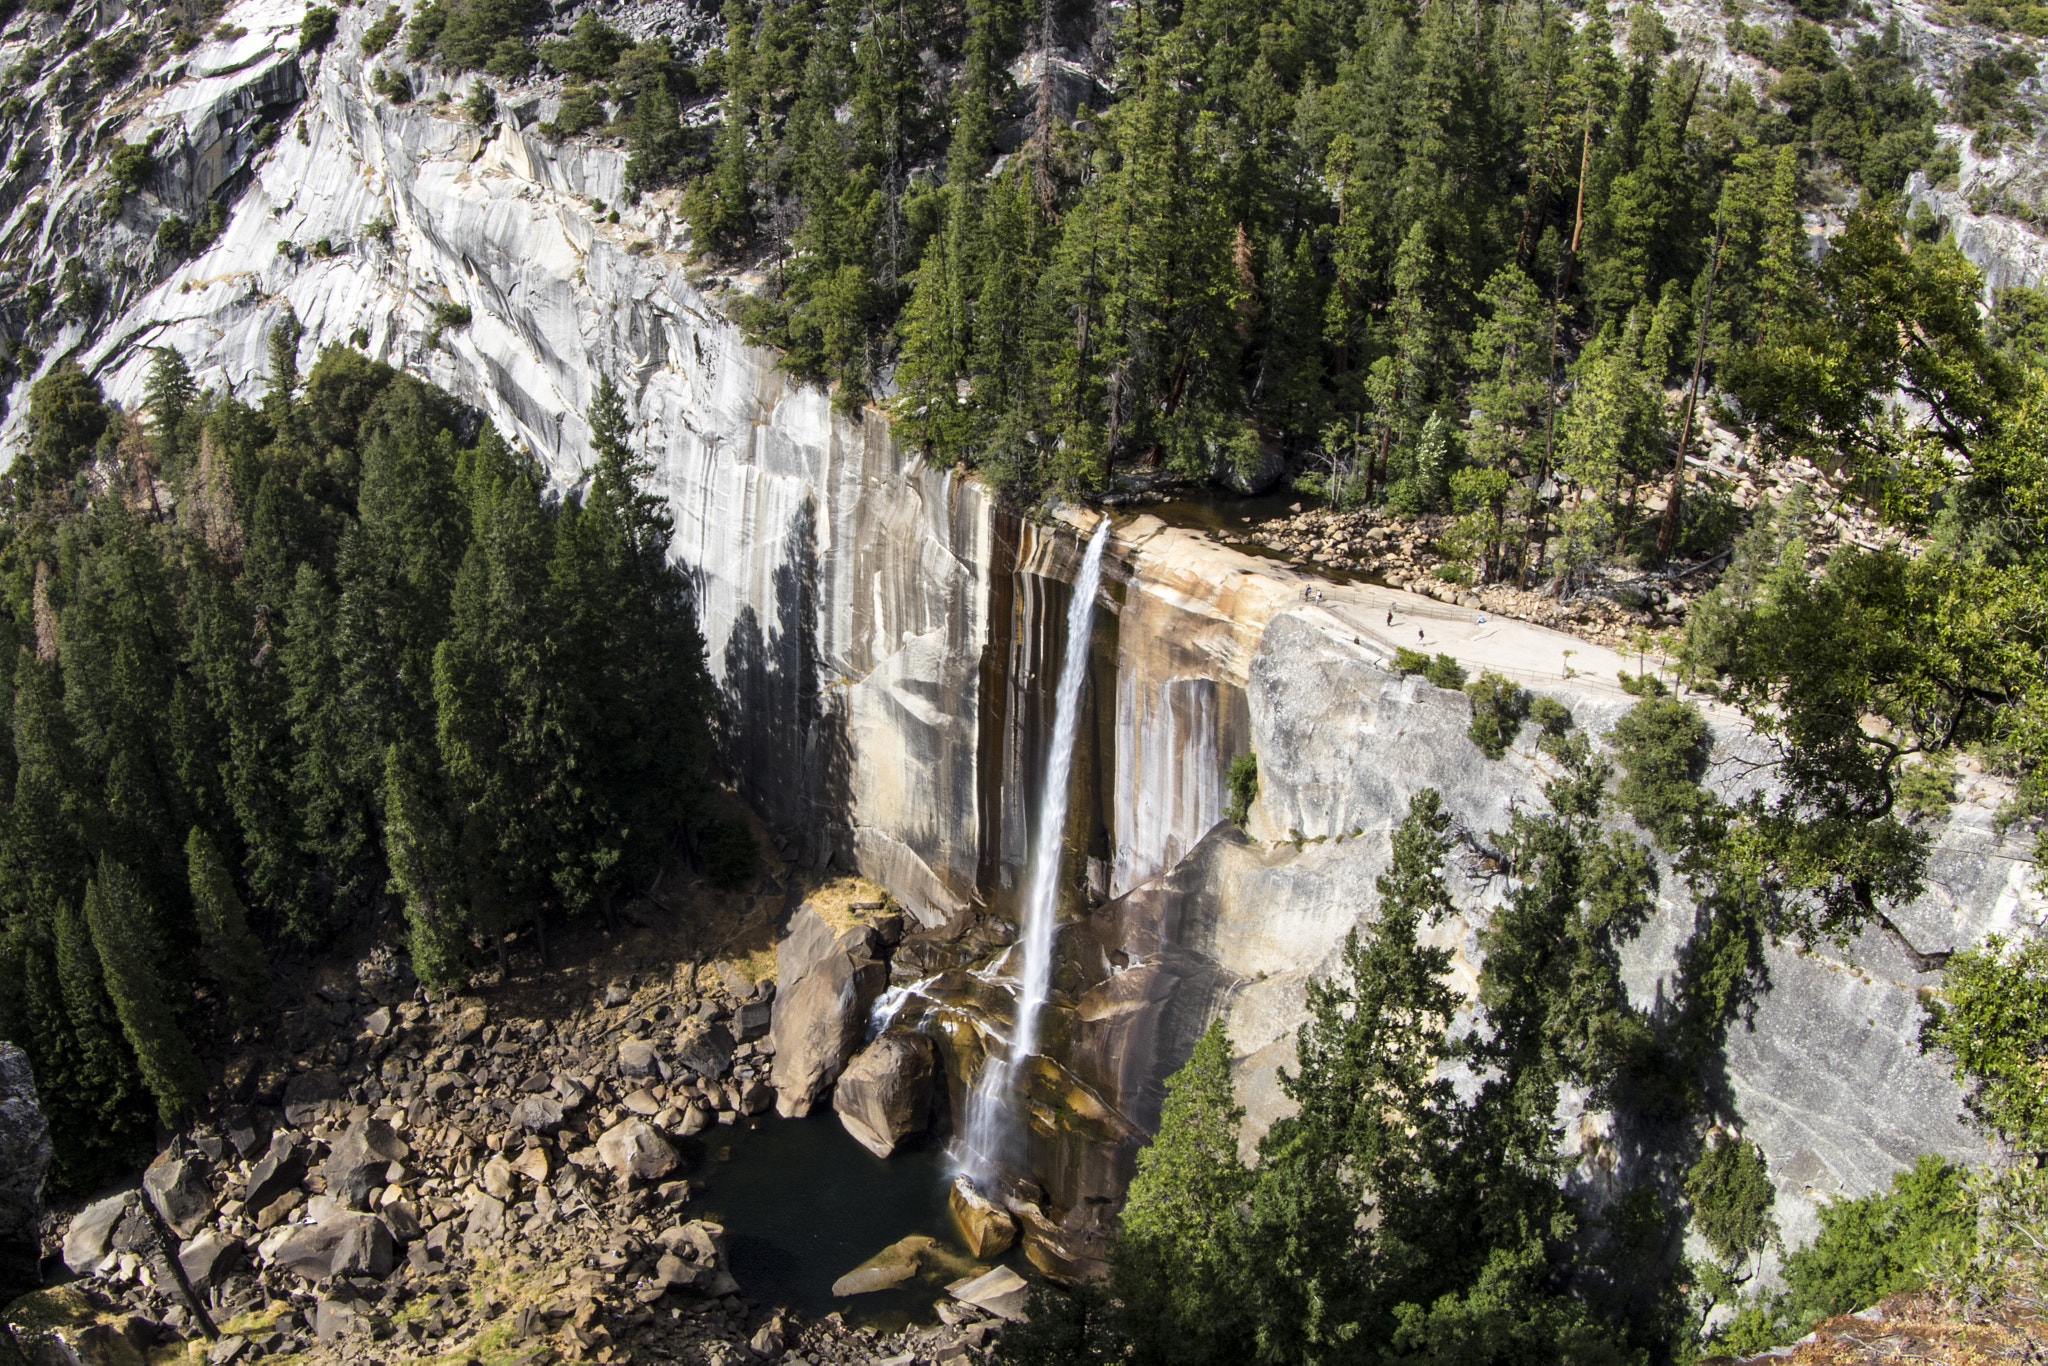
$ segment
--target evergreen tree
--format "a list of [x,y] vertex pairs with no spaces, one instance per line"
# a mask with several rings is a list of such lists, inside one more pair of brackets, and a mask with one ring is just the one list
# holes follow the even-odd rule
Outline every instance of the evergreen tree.
[[207,972],[222,989],[236,1024],[247,1027],[262,1017],[270,985],[270,972],[260,944],[248,926],[245,908],[212,841],[200,827],[194,825],[186,843],[186,857],[202,962]]
[[205,1077],[171,1002],[177,975],[141,883],[128,869],[104,854],[84,896],[84,917],[104,975],[106,991],[149,1093],[154,1097],[161,1121],[170,1126],[205,1095]]

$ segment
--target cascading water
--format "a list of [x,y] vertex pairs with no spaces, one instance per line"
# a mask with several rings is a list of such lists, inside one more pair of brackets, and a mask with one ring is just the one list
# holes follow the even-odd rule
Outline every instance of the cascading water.
[[1036,1051],[1038,1017],[1050,987],[1070,776],[1102,557],[1110,523],[1105,517],[1091,538],[1074,586],[1067,621],[1066,650],[1056,692],[1055,722],[1033,836],[1032,855],[1021,910],[1022,969],[1017,985],[1016,1023],[1005,1055],[988,1054],[968,1105],[960,1156],[962,1170],[974,1183],[986,1189],[1007,1169],[1020,1135],[1011,1081],[1017,1068]]

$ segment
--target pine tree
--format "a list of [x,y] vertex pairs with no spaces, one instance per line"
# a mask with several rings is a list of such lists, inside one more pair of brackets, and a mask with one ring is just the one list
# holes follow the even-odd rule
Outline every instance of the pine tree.
[[145,384],[145,401],[152,418],[152,440],[158,459],[166,468],[177,469],[183,450],[182,426],[197,394],[197,387],[182,356],[171,347],[153,348],[151,364]]
[[270,986],[270,972],[260,943],[248,927],[246,911],[213,842],[200,827],[194,825],[187,839],[186,855],[194,912],[199,932],[199,951],[206,971],[224,991],[234,1021],[243,1028],[256,1022],[263,1014]]
[[1242,1240],[1237,1234],[1243,1204],[1252,1190],[1252,1174],[1238,1158],[1238,1133],[1245,1113],[1233,1094],[1230,1043],[1221,1021],[1213,1021],[1182,1068],[1169,1078],[1157,1132],[1151,1144],[1140,1152],[1121,1218],[1114,1256],[1114,1278],[1140,1361],[1244,1361],[1252,1355],[1251,1325],[1244,1314]]
[[203,1098],[206,1078],[170,1002],[178,978],[140,881],[125,867],[104,854],[85,893],[84,916],[104,974],[106,990],[149,1093],[155,1098],[160,1119],[168,1126]]

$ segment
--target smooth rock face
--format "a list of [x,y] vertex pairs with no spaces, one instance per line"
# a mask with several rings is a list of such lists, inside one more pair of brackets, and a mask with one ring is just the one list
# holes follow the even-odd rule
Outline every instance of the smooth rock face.
[[790,934],[777,945],[777,991],[771,1037],[775,1051],[773,1069],[778,1111],[783,1117],[804,1116],[837,1077],[861,1039],[868,1010],[886,982],[886,969],[873,958],[873,931],[860,922],[835,928],[808,902],[792,917]]
[[116,1228],[134,1193],[130,1191],[110,1196],[87,1207],[72,1219],[66,1230],[62,1251],[65,1264],[74,1274],[83,1275],[88,1273],[109,1253]]
[[864,1047],[849,1061],[834,1090],[833,1105],[847,1131],[877,1156],[889,1158],[906,1139],[925,1132],[930,1118],[934,1062],[931,1041],[924,1035],[908,1031],[891,1031]]
[[596,1145],[601,1158],[622,1184],[657,1182],[670,1175],[679,1165],[679,1159],[674,1149],[661,1134],[643,1120],[635,1118],[617,1124],[600,1136]]
[[15,1044],[0,1042],[0,1304],[39,1285],[39,1234],[44,1176],[52,1156],[48,1125],[38,1106],[34,1082],[25,1053]]
[[1001,1256],[1014,1244],[1017,1234],[1016,1222],[1008,1212],[995,1205],[978,1191],[966,1175],[956,1178],[949,1190],[949,1206],[972,1257],[979,1261],[988,1261]]

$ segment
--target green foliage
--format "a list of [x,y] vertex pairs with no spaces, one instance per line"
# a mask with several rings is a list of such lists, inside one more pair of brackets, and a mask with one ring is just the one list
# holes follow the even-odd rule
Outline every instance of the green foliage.
[[372,74],[370,85],[373,92],[387,99],[395,105],[405,105],[414,98],[414,90],[408,77],[403,71],[393,71],[389,68],[379,67]]
[[1637,703],[1616,725],[1607,737],[1624,772],[1616,791],[1618,801],[1665,849],[1676,852],[1684,846],[1692,823],[1714,808],[1713,797],[1698,785],[1705,774],[1712,736],[1696,706],[1665,695],[1652,695]]
[[299,30],[299,50],[301,54],[317,53],[323,50],[332,40],[337,30],[339,16],[337,11],[329,7],[316,5],[308,8],[302,18]]
[[1259,781],[1258,761],[1255,754],[1247,752],[1233,757],[1226,774],[1226,788],[1228,795],[1225,811],[1226,818],[1241,827],[1247,822],[1251,806],[1257,797]]
[[102,86],[113,86],[132,72],[138,63],[138,53],[131,39],[113,40],[94,37],[86,46],[87,65],[97,83]]
[[270,974],[261,945],[248,926],[246,910],[212,840],[196,825],[189,835],[185,850],[194,912],[199,934],[199,958],[207,974],[220,986],[227,999],[231,1015],[239,1026],[253,1025],[261,1019],[270,987]]
[[156,165],[150,146],[130,144],[117,138],[113,142],[108,161],[109,172],[116,184],[127,189],[138,189],[155,173]]
[[1619,671],[1617,675],[1620,686],[1629,695],[1644,698],[1656,698],[1669,695],[1670,689],[1657,675],[1647,672],[1632,675],[1626,671]]
[[[1849,1200],[1834,1200],[1820,1207],[1821,1230],[1812,1244],[1787,1255],[1782,1271],[1787,1290],[1754,1303],[1732,1328],[1742,1342],[1769,1345],[1793,1341],[1823,1319],[1871,1307],[1888,1295],[1923,1285],[1922,1268],[1943,1245],[1966,1248],[1975,1242],[1977,1215],[1973,1202],[1966,1198],[1965,1171],[1932,1155],[1922,1155],[1911,1169],[1895,1174],[1891,1190]],[[1713,1347],[1734,1346],[1729,1342],[1716,1342]]]
[[1770,1213],[1776,1196],[1761,1149],[1744,1140],[1717,1133],[1687,1173],[1684,1192],[1692,1208],[1693,1224],[1724,1268],[1732,1270],[1749,1257],[1759,1254],[1775,1236],[1776,1224]]
[[457,328],[469,326],[472,316],[471,309],[466,305],[450,301],[442,301],[435,304],[433,310],[434,321],[438,328]]
[[1902,769],[1897,782],[1897,802],[1913,819],[1938,822],[1946,819],[1955,801],[1957,776],[1953,758],[1946,754],[1935,754]]
[[28,444],[16,457],[8,472],[18,507],[69,480],[73,472],[90,457],[109,420],[98,385],[74,365],[63,365],[40,377],[29,389]]
[[2048,945],[2038,940],[2012,942],[1994,934],[1980,948],[1959,952],[1949,961],[1939,994],[1927,1003],[1921,1046],[1947,1054],[1975,1124],[2010,1145],[2032,1153],[2048,1149],[2048,1074],[2042,1062],[2048,1055]]
[[202,1068],[178,1020],[162,969],[168,955],[145,889],[133,873],[103,853],[95,876],[85,890],[84,913],[103,972],[107,991],[146,1088],[155,1099],[160,1120],[170,1126],[203,1097],[206,1083]]
[[377,56],[387,47],[403,25],[403,16],[398,6],[394,4],[375,22],[365,30],[359,44],[361,55],[365,58]]
[[481,80],[472,81],[471,90],[463,105],[464,112],[472,124],[481,129],[488,129],[494,126],[497,120],[498,106],[495,92],[491,86]]
[[453,71],[485,70],[510,80],[523,77],[534,59],[523,34],[536,15],[531,0],[432,0],[415,13],[408,37],[407,57],[415,61],[432,57]]
[[1503,758],[1529,713],[1530,697],[1526,690],[1503,676],[1484,670],[1479,678],[1465,685],[1464,690],[1471,700],[1473,713],[1468,733],[1473,742],[1489,759],[1496,760]]
[[1393,663],[1395,671],[1404,675],[1420,674],[1435,686],[1453,691],[1464,688],[1468,674],[1453,656],[1440,653],[1433,658],[1422,652],[1398,647]]

